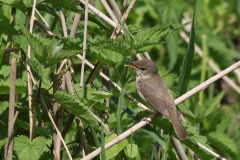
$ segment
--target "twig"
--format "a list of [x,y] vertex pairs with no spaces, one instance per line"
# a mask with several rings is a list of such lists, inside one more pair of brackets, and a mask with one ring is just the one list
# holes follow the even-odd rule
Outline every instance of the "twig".
[[40,13],[39,13],[37,9],[35,9],[35,10],[40,17],[48,27],[49,27],[48,23],[47,23]]
[[119,9],[119,8],[116,3],[115,0],[107,0],[113,10],[119,19],[121,19],[122,15],[120,10]]
[[14,47],[12,48],[5,49],[5,52],[3,53],[10,53],[8,52],[18,51],[22,49],[19,47]]
[[[104,20],[115,28],[116,28],[117,24],[118,23],[116,23],[109,18],[100,11],[94,7],[90,4],[89,5],[89,9],[91,10],[97,15],[101,18],[104,19]],[[137,54],[136,56],[138,60],[141,60],[142,59],[140,55],[141,54]],[[83,0],[79,0],[81,3],[85,5],[87,3]],[[123,30],[121,30],[121,33],[124,34]]]
[[127,4],[127,0],[124,0],[123,5],[121,10],[121,14],[123,14],[126,6]]
[[[70,160],[72,160],[72,158],[68,148],[67,147],[67,146],[64,140],[61,135],[61,133],[58,129],[53,119],[49,110],[48,109],[44,99],[42,95],[41,94],[40,92],[40,97],[47,113],[55,129],[60,137],[61,140],[65,148]],[[29,72],[31,79],[34,84],[36,89],[38,90],[38,87],[36,82],[33,76],[30,68],[27,68],[28,73]]]
[[15,93],[16,75],[17,62],[16,58],[13,58],[11,61],[11,70],[10,87],[10,94],[9,111],[8,128],[8,142],[5,149],[5,160],[12,160],[13,152],[13,140],[14,124],[13,120],[14,122],[15,98]]
[[54,35],[54,33],[48,28],[43,24],[36,18],[34,18],[34,22],[45,31],[50,35]]
[[100,1],[105,9],[108,13],[112,20],[116,23],[118,22],[117,18],[116,18],[108,4],[107,4],[105,0],[100,0]]
[[61,21],[63,32],[64,37],[67,38],[68,37],[66,23],[64,13],[63,11],[60,11],[61,19]]
[[180,142],[179,141],[179,140],[172,136],[171,135],[171,140],[174,146],[174,147],[178,153],[179,156],[181,160],[188,160],[188,159],[182,147]]
[[80,141],[84,149],[85,156],[86,155],[88,155],[90,153],[87,140],[86,135],[84,131],[83,123],[82,122],[80,118],[79,120],[79,118],[75,116],[75,118],[79,132],[80,136]]
[[203,90],[209,86],[209,85],[213,83],[219,79],[223,77],[227,74],[233,71],[239,67],[240,65],[240,61],[238,61],[238,62],[234,64],[217,74],[203,83],[194,88],[183,95],[177,99],[175,100],[175,104],[177,105],[185,100],[198,92]]
[[86,45],[87,41],[87,35],[88,19],[88,6],[89,0],[86,0],[85,11],[85,16],[84,27],[84,31],[83,46],[83,57],[81,71],[80,86],[81,89],[83,87],[84,73],[85,61],[87,44]]
[[[14,23],[16,11],[16,8],[12,7],[11,15],[10,24],[8,24],[12,27],[14,27]],[[7,38],[7,42],[6,49],[10,48],[12,45],[12,40],[13,36],[11,35],[10,34]],[[11,53],[6,53],[8,54],[5,54],[4,64],[9,64],[10,54]]]
[[[34,116],[33,111],[33,104],[32,100],[33,101],[32,97],[33,93],[31,77],[29,73],[28,74],[28,86],[29,108],[29,118],[30,134],[30,140],[33,140],[33,135],[34,135],[33,131],[34,131],[35,124],[33,124],[34,117],[32,116]],[[33,5],[31,18],[30,25],[30,34],[32,34],[34,21],[36,5],[36,0],[34,0]],[[27,69],[30,68],[31,49],[30,43],[29,45],[28,43],[28,48],[27,65]]]
[[[132,0],[127,10],[124,14],[121,19],[121,22],[124,24],[126,21],[134,5],[136,1],[137,0]],[[114,39],[116,39],[121,30],[121,28],[120,24],[117,24],[117,26],[111,37]]]
[[72,27],[70,34],[70,36],[75,37],[78,26],[81,18],[81,14],[76,13]]
[[[82,147],[83,145],[84,153],[88,154],[90,153],[89,150],[87,140],[85,134],[83,125],[80,119],[79,119],[75,116],[74,115],[78,128],[78,129],[80,136],[81,142],[80,140]],[[67,87],[69,94],[74,95],[74,92],[70,76],[68,70],[67,73],[65,75],[65,79]]]

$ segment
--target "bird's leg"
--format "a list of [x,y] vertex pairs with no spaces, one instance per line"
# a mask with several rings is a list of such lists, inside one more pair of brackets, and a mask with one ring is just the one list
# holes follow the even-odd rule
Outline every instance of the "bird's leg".
[[150,122],[146,119],[150,118],[161,115],[161,113],[157,112],[147,117],[145,117],[140,121],[145,121],[148,125],[149,123]]

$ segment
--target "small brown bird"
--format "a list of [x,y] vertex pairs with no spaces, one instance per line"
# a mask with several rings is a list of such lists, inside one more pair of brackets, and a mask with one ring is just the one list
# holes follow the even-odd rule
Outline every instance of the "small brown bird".
[[136,83],[137,91],[140,97],[145,101],[157,111],[163,115],[168,119],[170,119],[174,127],[176,133],[178,137],[182,140],[188,138],[188,135],[180,120],[178,116],[177,109],[174,102],[174,99],[170,91],[158,73],[158,68],[156,64],[151,60],[147,59],[136,61],[132,62],[131,61],[132,65],[124,65],[126,66],[134,68],[136,71]]

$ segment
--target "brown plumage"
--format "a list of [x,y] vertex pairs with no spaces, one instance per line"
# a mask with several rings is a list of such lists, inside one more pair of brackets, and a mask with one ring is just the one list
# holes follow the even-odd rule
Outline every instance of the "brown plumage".
[[168,119],[170,119],[173,125],[177,135],[181,140],[188,138],[188,135],[180,120],[178,116],[177,109],[174,102],[174,99],[170,91],[167,87],[163,80],[158,73],[158,69],[157,65],[151,60],[146,59],[142,60],[132,62],[132,65],[125,65],[130,67],[135,68],[137,74],[136,75],[136,84],[138,93],[143,100],[145,101],[157,111],[163,115]]

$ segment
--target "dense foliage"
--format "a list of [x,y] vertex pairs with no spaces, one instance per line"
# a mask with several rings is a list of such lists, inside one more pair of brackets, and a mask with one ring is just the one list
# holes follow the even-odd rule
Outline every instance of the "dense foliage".
[[[239,45],[240,0],[232,1],[228,0],[224,1],[204,0],[193,1],[173,0],[155,0],[137,1],[132,10],[126,22],[127,27],[118,20],[125,36],[121,32],[116,40],[110,39],[114,28],[103,19],[89,10],[88,17],[86,60],[95,65],[99,61],[103,63],[100,69],[103,73],[109,72],[110,79],[121,87],[121,92],[98,74],[94,80],[93,84],[87,86],[88,79],[91,75],[92,68],[86,65],[84,73],[84,88],[79,87],[82,62],[76,55],[83,54],[84,23],[85,7],[76,0],[37,0],[36,8],[48,23],[53,35],[49,35],[35,20],[32,35],[29,31],[30,21],[33,5],[31,0],[0,0],[0,129],[0,158],[3,159],[8,137],[8,119],[10,87],[11,59],[17,57],[17,69],[15,110],[19,112],[14,127],[14,142],[13,155],[14,159],[54,159],[55,131],[44,107],[46,105],[56,122],[61,123],[60,130],[66,131],[63,137],[74,160],[83,157],[82,135],[79,126],[81,118],[90,152],[106,144],[150,114],[139,107],[128,97],[123,95],[125,91],[147,106],[137,94],[135,83],[135,70],[124,67],[128,60],[135,60],[135,56],[139,53],[144,58],[144,52],[148,52],[151,58],[159,67],[159,72],[175,98],[180,96],[215,75],[216,71],[210,66],[206,60],[210,60],[222,70],[237,62],[240,57],[238,53]],[[240,94],[225,81],[221,79],[178,105],[178,110],[182,112],[187,121],[182,123],[186,128],[190,138],[180,142],[189,159],[193,159],[187,148],[191,149],[201,159],[215,159],[215,157],[197,145],[197,141],[227,159],[240,159],[240,141],[239,102]],[[103,150],[97,159],[171,159],[180,159],[170,140],[168,133],[177,138],[172,128],[172,122],[161,116],[151,123],[128,137],[108,150]],[[37,80],[38,89],[33,84],[33,115],[36,119],[35,124],[34,139],[30,140],[29,105],[27,58],[29,43],[31,47],[31,54],[30,65],[33,76]],[[82,14],[75,37],[70,36],[76,13]],[[68,37],[64,36],[64,32],[62,28],[60,11],[64,11],[66,22]],[[238,69],[228,75],[239,86],[240,73]],[[108,15],[100,1],[89,1],[92,5],[105,14]],[[70,85],[64,90],[61,85],[65,80],[63,74],[69,74],[71,78]],[[61,159],[68,159],[67,150],[61,145]],[[194,52],[194,43],[198,45],[203,52],[202,57]],[[180,32],[186,32],[190,38],[190,42],[186,43]],[[59,112],[55,113],[54,105],[58,103],[63,107]],[[9,53],[4,50],[15,47],[20,48]],[[61,71],[58,70],[64,60],[68,60]],[[123,1],[116,1],[121,11]],[[41,17],[36,13],[35,17],[44,24]],[[110,99],[109,107],[106,99]],[[127,8],[131,1],[127,1]],[[44,101],[40,99],[40,93]],[[165,132],[161,135],[161,129]],[[76,115],[76,121],[73,120]]]

